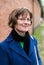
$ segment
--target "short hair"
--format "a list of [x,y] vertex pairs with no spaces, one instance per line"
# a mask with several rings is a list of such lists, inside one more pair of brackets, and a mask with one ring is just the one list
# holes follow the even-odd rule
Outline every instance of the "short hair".
[[17,22],[17,20],[19,16],[20,15],[25,13],[28,12],[30,16],[31,19],[32,17],[32,13],[26,8],[17,8],[19,9],[15,9],[10,13],[9,18],[9,20],[8,25],[12,28],[14,28],[14,26]]

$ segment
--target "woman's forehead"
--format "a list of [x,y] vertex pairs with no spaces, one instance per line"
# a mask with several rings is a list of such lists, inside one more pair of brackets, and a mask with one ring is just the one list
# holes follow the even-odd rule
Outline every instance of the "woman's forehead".
[[25,18],[30,17],[30,14],[27,12],[25,12],[21,14],[17,17],[20,17]]

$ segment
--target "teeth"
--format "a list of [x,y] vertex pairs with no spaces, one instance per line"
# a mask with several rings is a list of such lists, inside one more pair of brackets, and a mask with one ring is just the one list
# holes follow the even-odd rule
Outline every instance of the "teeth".
[[23,26],[28,26],[30,24],[23,24]]

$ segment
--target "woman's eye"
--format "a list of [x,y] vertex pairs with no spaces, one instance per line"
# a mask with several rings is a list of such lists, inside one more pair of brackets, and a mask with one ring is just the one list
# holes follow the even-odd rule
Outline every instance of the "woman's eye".
[[23,18],[19,18],[17,19],[24,21],[22,20],[26,21],[24,20],[31,21],[31,19],[27,18],[28,19]]
[[17,18],[20,20],[26,20],[23,18]]
[[27,17],[27,21],[30,21],[29,17],[28,19]]
[[22,19],[20,20],[24,20],[26,19]]

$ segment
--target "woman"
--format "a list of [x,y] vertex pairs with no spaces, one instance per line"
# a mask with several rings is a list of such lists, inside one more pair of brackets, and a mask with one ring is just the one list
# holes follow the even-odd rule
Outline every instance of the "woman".
[[37,46],[37,40],[33,37],[30,36],[28,32],[29,28],[32,24],[32,15],[29,10],[25,8],[20,8],[22,9],[18,8],[20,9],[14,9],[16,10],[12,11],[9,17],[9,24],[8,22],[9,25],[12,29],[11,33],[9,35],[0,45],[0,65],[42,65],[41,60],[39,56],[39,54]]

